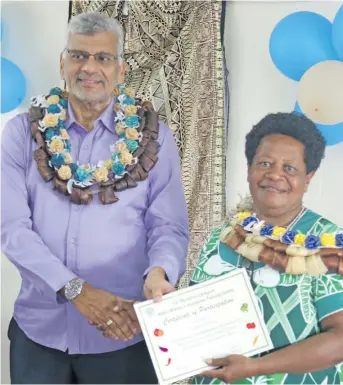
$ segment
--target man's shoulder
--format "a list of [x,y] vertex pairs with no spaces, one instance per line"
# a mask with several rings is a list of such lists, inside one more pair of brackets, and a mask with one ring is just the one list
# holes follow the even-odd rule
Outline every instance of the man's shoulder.
[[159,130],[158,141],[160,144],[164,144],[163,143],[168,136],[169,135],[173,135],[173,133],[171,129],[170,129],[166,123],[161,120],[159,120]]
[[23,113],[20,113],[16,115],[10,119],[5,123],[2,135],[3,141],[7,138],[25,138],[30,131],[30,120],[28,111]]

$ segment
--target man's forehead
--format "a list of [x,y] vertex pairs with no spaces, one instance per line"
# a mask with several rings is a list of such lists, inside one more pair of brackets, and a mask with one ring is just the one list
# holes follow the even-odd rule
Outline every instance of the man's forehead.
[[101,32],[93,34],[89,34],[69,33],[67,45],[69,49],[73,49],[86,50],[90,52],[89,49],[93,52],[102,52],[100,51],[112,52],[115,54],[117,42],[117,38],[115,34],[111,32]]

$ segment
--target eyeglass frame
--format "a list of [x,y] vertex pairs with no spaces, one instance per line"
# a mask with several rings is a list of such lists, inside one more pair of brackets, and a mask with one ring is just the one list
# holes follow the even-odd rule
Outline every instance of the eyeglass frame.
[[[118,60],[118,59],[122,58],[122,56],[118,56],[110,54],[111,53],[101,52],[93,54],[92,54],[88,52],[80,50],[74,50],[66,48],[65,47],[64,52],[67,52],[70,57],[72,52],[83,54],[84,58],[84,59],[79,60],[71,58],[72,61],[80,63],[84,62],[84,63],[88,61],[90,57],[94,57],[94,60],[101,65],[107,64],[111,64]],[[103,62],[101,61],[96,58],[100,56],[98,55],[106,55],[109,60],[108,62]]]

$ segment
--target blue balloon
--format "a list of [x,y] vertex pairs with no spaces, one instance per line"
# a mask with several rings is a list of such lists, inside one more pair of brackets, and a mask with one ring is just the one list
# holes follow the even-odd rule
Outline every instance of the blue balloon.
[[337,53],[340,60],[343,60],[343,6],[341,6],[337,13],[333,22],[332,31],[332,39],[333,45]]
[[[328,145],[334,145],[343,142],[343,122],[333,125],[325,125],[319,124],[314,122],[319,130],[320,130],[326,141],[327,146]],[[298,102],[296,102],[294,109],[294,111],[303,115],[305,115],[301,110]]]
[[276,26],[271,35],[269,45],[269,49],[271,57],[276,67],[286,76],[294,80],[299,81],[304,73],[312,66],[324,60],[337,60],[338,58],[332,43],[332,23],[323,16],[316,13],[305,11],[290,14],[281,20]]
[[20,69],[12,62],[2,57],[1,58],[1,113],[6,113],[18,107],[22,102],[25,96],[26,92],[26,81]]

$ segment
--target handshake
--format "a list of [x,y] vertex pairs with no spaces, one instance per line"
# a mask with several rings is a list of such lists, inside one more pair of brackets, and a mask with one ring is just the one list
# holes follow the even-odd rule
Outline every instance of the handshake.
[[[122,298],[104,290],[98,289],[85,282],[83,285],[82,291],[72,302],[79,312],[88,319],[88,322],[96,327],[107,338],[112,338],[116,340],[120,339],[126,341],[130,340],[141,332],[140,326],[133,306],[135,301]],[[160,301],[163,295],[176,290],[166,279],[165,273],[163,269],[156,267],[150,271],[146,278],[144,286],[144,294],[147,299],[153,299],[156,301]]]

